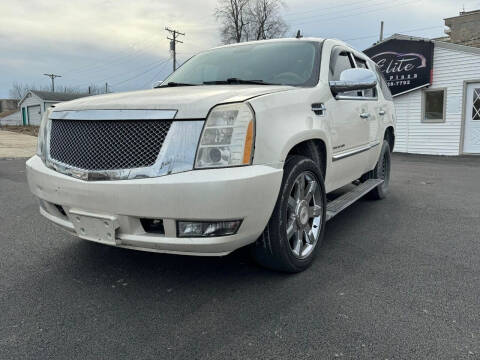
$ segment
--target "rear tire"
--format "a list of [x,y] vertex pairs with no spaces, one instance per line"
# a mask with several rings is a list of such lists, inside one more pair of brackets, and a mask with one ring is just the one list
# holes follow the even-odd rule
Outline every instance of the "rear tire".
[[391,156],[390,147],[388,141],[384,139],[382,146],[380,154],[379,159],[374,169],[368,172],[362,176],[361,181],[365,181],[369,179],[382,179],[385,181],[383,183],[375,188],[367,194],[367,197],[374,200],[384,199],[388,195],[389,189],[389,185],[391,165]]
[[303,271],[311,264],[324,236],[326,217],[326,202],[324,180],[320,169],[316,163],[310,159],[303,156],[295,155],[288,158],[285,165],[281,189],[272,215],[262,235],[252,246],[252,254],[256,262],[262,266],[272,269],[291,273]]

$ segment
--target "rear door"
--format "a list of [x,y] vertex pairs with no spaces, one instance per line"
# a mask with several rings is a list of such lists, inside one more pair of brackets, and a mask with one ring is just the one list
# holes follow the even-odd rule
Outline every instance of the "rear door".
[[[377,87],[370,89],[360,91],[357,95],[362,97],[366,107],[368,108],[368,117],[365,119],[368,125],[368,142],[370,146],[377,145],[380,135],[380,129],[388,110],[386,106],[378,95],[378,84]],[[360,68],[368,69],[376,73],[376,68],[370,65],[366,58],[360,57],[357,54],[354,58],[357,67]]]

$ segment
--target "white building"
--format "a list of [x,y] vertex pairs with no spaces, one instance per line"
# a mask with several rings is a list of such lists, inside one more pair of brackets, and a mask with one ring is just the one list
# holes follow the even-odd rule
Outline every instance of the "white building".
[[14,111],[6,113],[0,114],[0,126],[9,125],[22,125],[21,114],[20,116],[20,111]]
[[88,94],[73,94],[56,92],[52,92],[31,90],[20,100],[19,105],[22,120],[21,124],[26,125],[39,125],[42,117],[46,109],[54,104],[65,101],[67,101],[82,97],[89,96]]
[[[367,54],[380,65],[394,96],[397,122],[396,131],[395,151],[409,153],[445,155],[480,154],[480,48],[460,45],[447,42],[411,37],[397,34],[366,50]],[[430,66],[430,79],[420,86],[404,91],[394,88],[398,84],[414,83],[415,67],[421,68],[421,60],[415,64],[416,59],[421,59],[423,55],[401,49],[385,49],[385,43],[394,39],[404,41],[401,46],[408,42],[433,43],[433,62]],[[385,61],[379,62],[381,56],[391,57],[386,59],[390,67],[386,66]],[[412,61],[411,68],[405,65]],[[397,41],[389,44],[399,44]],[[378,55],[372,55],[377,50]],[[394,90],[400,91],[397,95]],[[428,55],[426,60],[428,66]]]
[[17,125],[21,124],[19,120],[20,120],[20,114],[18,110],[18,100],[14,99],[0,99],[0,125]]

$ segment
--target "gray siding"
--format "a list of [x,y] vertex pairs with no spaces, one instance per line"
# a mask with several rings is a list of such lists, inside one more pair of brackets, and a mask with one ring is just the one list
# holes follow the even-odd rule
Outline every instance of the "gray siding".
[[21,112],[19,111],[16,112],[2,118],[0,118],[0,125],[22,125],[22,121]]

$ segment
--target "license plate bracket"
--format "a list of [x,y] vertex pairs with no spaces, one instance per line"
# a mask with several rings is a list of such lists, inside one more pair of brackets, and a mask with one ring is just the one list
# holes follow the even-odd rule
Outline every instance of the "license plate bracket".
[[78,236],[84,239],[110,245],[116,245],[116,231],[119,226],[118,217],[111,215],[94,214],[80,210],[72,209],[69,212],[72,221]]

